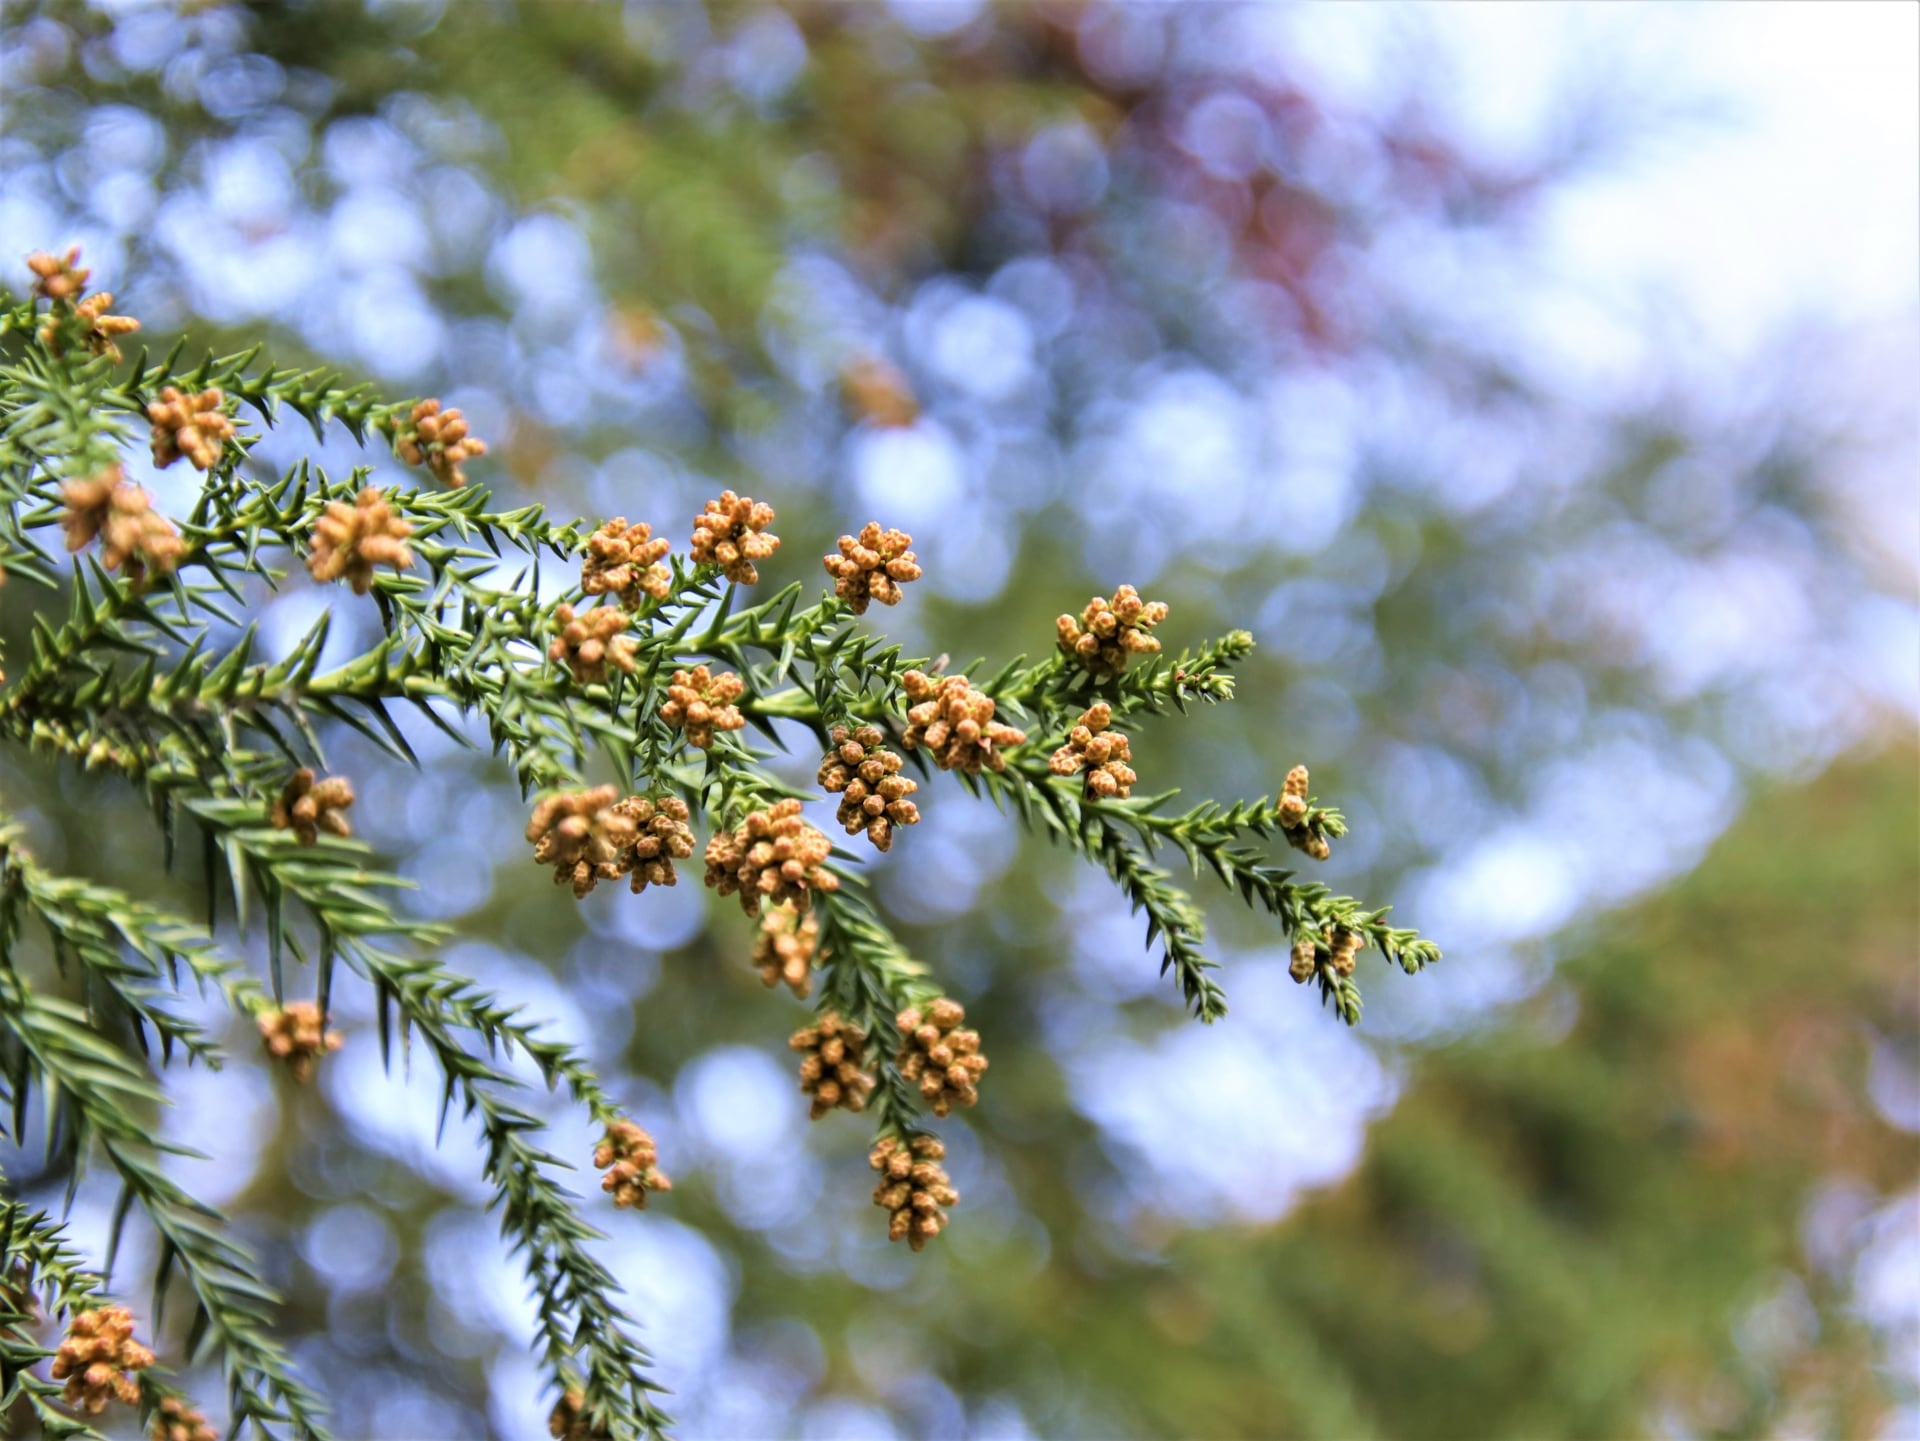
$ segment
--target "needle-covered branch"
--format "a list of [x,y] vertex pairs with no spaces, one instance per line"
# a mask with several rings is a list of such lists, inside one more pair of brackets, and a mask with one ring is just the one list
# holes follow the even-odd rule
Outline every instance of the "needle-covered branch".
[[0,964],[8,964],[22,937],[22,916],[31,916],[45,928],[55,963],[77,965],[90,1014],[123,1014],[143,1054],[149,1049],[149,1031],[157,1039],[163,1063],[171,1062],[176,1051],[217,1069],[223,1060],[216,1044],[197,1023],[158,1004],[164,994],[180,989],[184,972],[199,989],[214,988],[234,1011],[249,1015],[266,1007],[265,993],[239,961],[223,956],[203,930],[111,888],[47,872],[25,851],[19,826],[0,818]]
[[[303,1082],[348,1038],[330,1027],[335,984],[367,986],[382,1045],[424,1046],[440,1072],[443,1122],[455,1106],[480,1129],[484,1180],[532,1287],[557,1436],[639,1438],[666,1429],[648,1363],[579,1209],[507,1064],[519,1053],[602,1130],[592,1161],[616,1207],[638,1209],[671,1188],[653,1143],[584,1056],[439,960],[450,929],[408,913],[393,869],[353,836],[354,779],[330,766],[326,745],[349,731],[408,766],[427,727],[501,757],[528,806],[527,859],[552,872],[554,905],[622,880],[640,903],[690,864],[755,927],[753,966],[818,1009],[790,1041],[811,1115],[870,1111],[877,1135],[869,1160],[890,1237],[922,1250],[959,1214],[936,1122],[991,1095],[988,1041],[886,922],[862,866],[863,849],[908,845],[923,808],[961,802],[927,783],[939,768],[1110,877],[1200,1018],[1227,1014],[1200,907],[1162,863],[1170,853],[1213,875],[1294,946],[1294,974],[1356,1022],[1355,956],[1371,945],[1410,972],[1438,957],[1430,943],[1275,863],[1273,845],[1322,860],[1346,827],[1295,767],[1276,796],[1173,809],[1129,723],[1227,701],[1254,639],[1242,630],[1169,655],[1170,608],[1125,586],[1061,615],[1043,657],[954,669],[905,656],[864,620],[923,576],[909,536],[875,521],[840,537],[820,592],[787,573],[773,505],[728,491],[705,503],[680,548],[649,519],[550,520],[539,507],[497,508],[476,475],[487,448],[460,413],[431,398],[386,398],[325,371],[278,371],[252,353],[187,363],[185,349],[117,364],[132,318],[105,315],[72,257],[35,256],[36,297],[0,301],[0,573],[39,595],[24,650],[0,685],[0,746],[121,778],[151,805],[169,860],[198,853],[206,921],[196,928],[94,882],[48,875],[0,829],[0,937],[10,958],[31,916],[95,1003],[78,1010],[19,967],[0,970],[0,1032],[18,1136],[30,1092],[46,1098],[71,1167],[101,1154],[162,1239],[156,1305],[176,1269],[196,1298],[190,1354],[218,1353],[236,1418],[317,1436],[317,1401],[289,1375],[249,1260],[164,1172],[152,1129],[156,1079],[100,1030],[109,1014],[161,1053],[217,1061],[213,1041],[159,1002],[190,979],[256,1020],[266,1058]],[[308,459],[269,474],[257,441],[289,415],[392,455],[332,476]],[[165,516],[125,467],[137,448],[200,476],[188,515]],[[249,617],[294,589],[318,589],[326,609],[303,636],[273,654]],[[779,747],[796,731],[811,733],[816,785],[795,786],[746,730]],[[331,656],[347,608],[376,633],[355,655]],[[824,795],[848,844],[839,850],[808,807]]]
[[226,1372],[234,1418],[254,1421],[269,1435],[282,1425],[296,1438],[325,1438],[321,1400],[293,1374],[286,1350],[275,1340],[272,1312],[279,1297],[259,1280],[260,1263],[232,1238],[232,1223],[216,1209],[194,1199],[164,1172],[163,1157],[195,1153],[151,1138],[153,1112],[163,1097],[145,1070],[92,1029],[87,1011],[39,993],[11,971],[0,973],[0,1053],[6,1056],[4,1087],[14,1139],[21,1138],[32,1091],[39,1088],[59,1125],[69,1127],[78,1142],[95,1141],[121,1183],[121,1200],[115,1211],[114,1241],[132,1208],[137,1205],[157,1235],[160,1256],[152,1284],[156,1327],[162,1318],[169,1280],[178,1269],[194,1300],[185,1351],[192,1359],[205,1347]]

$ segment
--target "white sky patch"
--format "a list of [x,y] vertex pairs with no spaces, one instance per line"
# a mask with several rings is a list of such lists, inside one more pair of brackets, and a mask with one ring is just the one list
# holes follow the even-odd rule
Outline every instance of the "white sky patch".
[[[173,1104],[161,1112],[162,1136],[167,1142],[192,1148],[198,1156],[167,1156],[164,1170],[194,1196],[215,1207],[229,1204],[250,1185],[270,1132],[280,1121],[271,1078],[262,1068],[238,1059],[232,1059],[218,1072],[201,1065],[181,1068],[169,1078],[168,1096]],[[208,1017],[212,1038],[220,1039],[220,1016]]]
[[1461,862],[1447,869],[1444,882],[1423,899],[1422,911],[1427,927],[1468,953],[1483,943],[1509,943],[1542,937],[1569,920],[1583,897],[1571,861],[1548,830],[1522,824],[1504,827],[1474,845]]
[[1146,1180],[1133,1202],[1198,1223],[1225,1217],[1266,1222],[1284,1214],[1303,1189],[1336,1181],[1359,1160],[1367,1124],[1397,1099],[1398,1083],[1374,1050],[1304,999],[1278,960],[1246,958],[1234,963],[1231,1017],[1220,1026],[1181,1025],[1143,1043],[1105,1033],[1066,1062],[1076,1102],[1113,1139],[1146,1163],[1126,1172]]
[[1920,125],[1920,6],[1824,1],[1813,4],[1642,6],[1465,4],[1423,9],[1433,33],[1451,55],[1460,81],[1446,93],[1448,109],[1495,147],[1555,101],[1539,84],[1577,73],[1576,47],[1643,63],[1649,81],[1680,95],[1725,98],[1726,122],[1686,125],[1633,160],[1567,188],[1549,210],[1544,238],[1570,281],[1599,284],[1619,296],[1651,286],[1728,355],[1744,353],[1786,324],[1809,315],[1848,325],[1912,307],[1920,296]]
[[850,440],[849,462],[861,499],[876,509],[882,509],[902,527],[918,533],[942,522],[961,500],[965,487],[960,451],[944,425],[924,419],[912,427],[858,431]]
[[[1576,126],[1583,97],[1651,115],[1645,140],[1552,195],[1525,257],[1552,280],[1528,310],[1532,333],[1584,388],[1629,377],[1650,335],[1731,360],[1808,317],[1844,327],[1913,311],[1920,298],[1920,7],[1854,0],[1767,4],[1513,4],[1506,0],[1358,5],[1318,1],[1248,10],[1235,25],[1235,55],[1246,67],[1301,73],[1335,105],[1360,114],[1377,112],[1414,56],[1427,71],[1426,100],[1471,153],[1496,163],[1531,164],[1556,125]],[[1634,90],[1598,89],[1596,77],[1625,77]]]
[[485,1151],[478,1122],[463,1116],[457,1098],[441,1131],[441,1078],[431,1057],[416,1037],[411,1056],[404,1054],[396,1030],[390,1071],[383,1063],[376,1039],[363,1033],[358,1044],[346,1046],[319,1068],[319,1083],[363,1143],[398,1159],[471,1204],[484,1204],[490,1194],[473,1161]]

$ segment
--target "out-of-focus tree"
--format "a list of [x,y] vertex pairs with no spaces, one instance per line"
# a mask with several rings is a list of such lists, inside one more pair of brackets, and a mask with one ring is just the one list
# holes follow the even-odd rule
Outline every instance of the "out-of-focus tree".
[[[1414,896],[1407,916],[1449,944],[1440,1017],[1377,1004],[1370,1028],[1404,1044],[1451,1033],[1542,985],[1554,929],[1685,869],[1739,806],[1749,774],[1813,769],[1871,727],[1879,700],[1857,660],[1912,616],[1866,545],[1881,500],[1807,383],[1819,356],[1754,357],[1731,378],[1701,373],[1650,331],[1610,370],[1554,326],[1567,299],[1537,266],[1537,220],[1563,186],[1630,136],[1603,67],[1571,75],[1566,121],[1519,161],[1478,155],[1411,60],[1360,104],[1293,59],[1314,12],[1230,5],[315,5],[10,10],[1,254],[80,241],[152,331],[205,326],[453,398],[497,444],[488,479],[562,508],[678,523],[724,483],[788,502],[788,545],[809,556],[869,510],[915,530],[932,599],[889,625],[906,646],[960,629],[996,660],[1049,647],[1053,615],[1122,580],[1155,585],[1193,635],[1244,624],[1262,646],[1206,747],[1148,728],[1159,776],[1206,791],[1275,788],[1275,746],[1306,760],[1358,824],[1335,883]],[[1737,1044],[1771,1016],[1688,989],[1668,1025],[1594,957],[1579,974],[1580,1021],[1556,1048],[1523,1037],[1565,1021],[1557,982],[1522,1004],[1521,1035],[1409,1062],[1297,1030],[1270,935],[1222,924],[1240,1002],[1211,1060],[1168,1027],[1147,960],[1053,861],[997,827],[930,821],[881,871],[880,899],[997,1038],[994,1105],[970,1114],[954,1169],[982,1218],[936,1267],[911,1274],[861,1239],[864,1199],[806,1156],[778,1042],[803,1013],[759,992],[738,923],[683,906],[557,920],[515,846],[481,840],[450,864],[441,836],[514,837],[488,768],[438,752],[414,781],[344,739],[338,751],[409,802],[366,826],[466,938],[456,958],[498,983],[540,984],[600,1054],[678,1108],[675,1210],[612,1253],[658,1319],[691,1430],[882,1427],[910,1430],[1585,1434],[1646,1424],[1670,1386],[1680,1426],[1740,1428],[1793,1392],[1775,1373],[1723,1369],[1728,1314],[1782,1264],[1802,1198],[1843,1160],[1784,1140],[1773,1169],[1705,1157],[1649,1120],[1656,1076],[1732,1075],[1739,1059],[1637,1066],[1600,1020],[1655,1046]],[[459,1182],[345,1078],[294,1102],[230,1167],[246,1227],[287,1261],[291,1333],[319,1375],[366,1382],[341,1415],[346,1430],[518,1434],[535,1394]],[[115,792],[51,768],[3,777],[50,841],[124,881],[152,863],[114,824]],[[1250,1230],[1353,1161],[1364,1121],[1401,1096],[1365,1172],[1273,1236]],[[1799,958],[1807,1015],[1878,1017]],[[1746,1207],[1698,1266],[1682,1265],[1680,1223]],[[294,636],[317,603],[295,592],[266,613],[269,634]],[[1723,1373],[1757,1389],[1743,1414],[1700,1378]],[[1534,1179],[1562,1176],[1584,1234]],[[14,589],[0,625],[16,645],[30,623]],[[1655,1368],[1647,1333],[1687,1337]],[[1808,1369],[1863,1354],[1822,1342]],[[1665,1283],[1641,1309],[1624,1275]]]
[[[1182,1239],[1164,1267],[1137,1277],[1138,1308],[1088,1321],[1113,1350],[1113,1374],[1141,1376],[1122,1407],[1152,1410],[1167,1434],[1497,1436],[1881,1434],[1915,1396],[1861,1310],[1861,1274],[1910,1266],[1912,1187],[1920,1155],[1910,1116],[1888,1111],[1881,1080],[1920,1051],[1911,822],[1920,772],[1910,751],[1840,768],[1808,788],[1767,793],[1690,878],[1656,900],[1585,932],[1549,987],[1489,1034],[1423,1055],[1408,1071],[1405,1099],[1376,1130],[1360,1170],[1271,1230],[1213,1232]],[[1159,1357],[1178,1353],[1192,1373],[1162,1390]]]
[[[1411,1060],[1400,1105],[1376,1129],[1359,1170],[1279,1222],[1172,1231],[1149,1215],[1113,1236],[1085,1229],[1076,1172],[1059,1168],[1060,1132],[996,1139],[1015,1190],[1058,1243],[1034,1255],[1026,1237],[971,1255],[925,1295],[885,1303],[888,1331],[850,1326],[857,1384],[926,1430],[944,1414],[918,1380],[923,1366],[969,1397],[1010,1396],[1040,1434],[1366,1437],[1877,1435],[1915,1398],[1873,1324],[1895,1318],[1914,1228],[1911,1188],[1920,1147],[1892,1079],[1920,1048],[1912,828],[1917,758],[1907,750],[1840,768],[1809,787],[1771,790],[1683,884],[1581,936],[1552,984],[1489,1031]],[[742,1296],[778,1356],[782,1312],[826,1329],[837,1312],[810,1277],[767,1285],[764,1274]]]

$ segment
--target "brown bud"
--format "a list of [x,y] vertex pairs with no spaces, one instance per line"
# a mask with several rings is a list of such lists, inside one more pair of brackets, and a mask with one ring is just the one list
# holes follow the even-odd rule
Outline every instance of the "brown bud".
[[56,302],[72,302],[82,296],[91,271],[78,265],[81,249],[76,244],[60,257],[47,252],[34,252],[27,257],[26,264],[36,278],[32,289],[35,296]]
[[550,1414],[548,1424],[549,1435],[556,1441],[611,1441],[612,1431],[594,1421],[588,1413],[586,1392],[578,1387],[567,1387]]
[[441,484],[454,488],[463,487],[466,477],[462,467],[465,460],[486,454],[488,447],[484,441],[470,433],[462,412],[456,408],[443,408],[439,399],[422,399],[413,406],[406,421],[394,427],[395,454],[408,464],[425,466]]
[[831,854],[831,840],[801,817],[801,801],[789,797],[766,809],[749,813],[735,831],[715,833],[706,847],[706,884],[722,895],[739,893],[742,907],[750,915],[757,913],[763,898],[775,904],[790,903],[802,913],[810,908],[813,891],[837,891],[840,881],[825,865]]
[[1164,602],[1145,602],[1131,585],[1121,585],[1110,600],[1094,596],[1078,617],[1061,614],[1056,623],[1058,648],[1095,676],[1112,677],[1122,674],[1133,656],[1159,653],[1161,644],[1149,632],[1170,613]]
[[838,553],[823,557],[826,570],[835,578],[835,592],[855,614],[865,614],[871,601],[891,606],[901,600],[901,585],[919,579],[923,573],[911,548],[912,537],[896,529],[883,530],[876,521],[865,526],[858,536],[842,535],[838,542]]
[[[107,356],[117,363],[122,357],[115,338],[141,330],[140,321],[130,317],[109,313],[114,298],[110,292],[99,292],[74,304],[70,312],[88,353],[95,356]],[[49,314],[39,333],[41,341],[58,351],[62,317],[57,312]]]
[[763,983],[770,988],[784,981],[797,998],[806,999],[811,991],[811,972],[817,944],[818,920],[811,914],[801,915],[789,903],[769,907],[761,917],[759,934],[751,958],[760,973]]
[[672,1190],[670,1179],[657,1168],[657,1150],[649,1133],[631,1121],[621,1120],[611,1124],[592,1156],[595,1167],[603,1171],[602,1189],[610,1193],[617,1207],[645,1209],[649,1192]]
[[184,454],[196,469],[209,472],[218,464],[224,445],[236,432],[232,421],[224,412],[224,397],[220,389],[210,388],[191,396],[169,385],[146,407],[151,426],[151,448],[155,465],[164,469]]
[[882,1137],[869,1154],[869,1165],[883,1176],[873,1195],[874,1203],[889,1212],[889,1240],[906,1240],[916,1253],[946,1227],[946,1211],[960,1200],[939,1160],[944,1158],[944,1146],[934,1137],[921,1135],[904,1144],[895,1136]]
[[702,513],[695,518],[691,547],[692,558],[700,564],[717,566],[728,579],[741,584],[755,584],[759,578],[754,562],[771,556],[780,544],[779,538],[766,530],[776,516],[772,507],[726,490],[719,498],[708,501]]
[[150,1441],[219,1441],[220,1433],[199,1409],[178,1394],[165,1397],[155,1409],[150,1431]]
[[142,582],[149,570],[170,574],[187,550],[172,522],[151,508],[151,499],[144,487],[125,481],[120,465],[114,464],[85,479],[62,482],[61,490],[66,509],[61,518],[69,552],[78,552],[98,537],[101,542],[101,564],[108,570],[122,569],[135,584]]
[[343,501],[330,501],[313,528],[307,565],[314,580],[325,583],[345,578],[356,594],[366,594],[371,587],[375,566],[386,564],[401,570],[411,569],[414,557],[404,542],[413,532],[412,524],[397,513],[386,496],[372,486],[361,489],[352,506]]
[[612,595],[621,606],[630,611],[639,609],[645,597],[663,601],[669,593],[672,579],[670,568],[660,563],[670,550],[669,541],[652,538],[651,526],[644,522],[629,523],[621,516],[602,524],[588,539],[581,580],[582,588],[587,595]]
[[322,1016],[316,1003],[307,1001],[292,1001],[282,1009],[261,1011],[256,1019],[264,1047],[271,1056],[285,1064],[296,1082],[304,1085],[310,1080],[319,1057],[339,1049],[344,1042],[341,1033],[327,1029],[327,1018]]
[[343,777],[332,777],[317,781],[313,770],[302,767],[292,774],[269,809],[270,824],[277,830],[291,830],[302,845],[316,844],[320,830],[343,839],[353,834],[345,812],[356,800],[350,781]]
[[65,1382],[63,1401],[90,1416],[98,1416],[114,1399],[130,1406],[138,1404],[140,1392],[136,1373],[153,1366],[155,1358],[150,1349],[133,1340],[134,1321],[127,1309],[113,1304],[74,1312],[69,1321],[66,1337],[57,1349],[49,1373],[52,1380]]
[[1005,770],[1005,751],[1026,741],[1025,732],[994,720],[995,703],[961,676],[950,676],[935,680],[918,671],[907,671],[900,680],[911,705],[907,713],[908,724],[901,741],[908,747],[923,746],[932,752],[939,768],[977,775],[984,769]]
[[730,672],[711,673],[705,664],[690,671],[676,670],[658,712],[660,719],[672,728],[684,730],[689,744],[701,749],[712,748],[716,730],[727,731],[738,730],[746,724],[744,716],[733,703],[745,692],[742,677]]
[[673,861],[691,858],[696,842],[689,824],[690,812],[686,802],[676,797],[650,798],[632,796],[612,807],[613,814],[631,825],[631,832],[617,832],[631,835],[622,863],[629,867],[630,890],[638,895],[650,884],[672,886],[678,883]]
[[605,785],[587,790],[549,794],[536,803],[525,836],[535,848],[535,862],[554,867],[556,884],[570,885],[578,899],[591,892],[600,880],[614,880],[633,871],[640,826],[633,798],[620,803],[616,787]]
[[1328,929],[1327,942],[1332,969],[1340,976],[1350,976],[1356,967],[1358,953],[1365,943],[1364,937],[1361,933],[1336,923]]
[[834,748],[823,760],[816,779],[824,790],[842,797],[836,817],[848,835],[864,833],[879,851],[890,850],[894,826],[918,824],[918,808],[908,797],[918,791],[917,782],[900,774],[904,758],[885,746],[884,733],[876,726],[866,725],[853,730],[841,725],[831,732]]
[[924,1012],[912,1007],[898,1014],[896,1024],[902,1038],[896,1062],[902,1077],[917,1084],[924,1099],[937,1117],[947,1117],[954,1104],[971,1107],[978,1101],[977,1082],[988,1066],[987,1058],[981,1054],[979,1033],[962,1027],[965,1011],[958,1003],[943,997],[934,1001]]
[[1085,773],[1084,793],[1089,799],[1126,799],[1138,777],[1130,765],[1130,743],[1127,737],[1111,728],[1111,707],[1105,702],[1098,702],[1085,712],[1070,732],[1067,743],[1052,754],[1049,763],[1050,773],[1066,776]]
[[1293,945],[1289,973],[1296,983],[1304,983],[1313,977],[1317,969],[1317,949],[1313,939],[1302,937]]
[[1276,809],[1276,816],[1290,845],[1322,862],[1330,857],[1330,847],[1324,813],[1313,809],[1309,800],[1309,772],[1305,765],[1296,765],[1287,773]]
[[818,1120],[836,1108],[857,1112],[863,1111],[876,1081],[864,1068],[866,1034],[841,1018],[837,1012],[828,1011],[812,1026],[799,1030],[790,1038],[789,1047],[800,1054],[800,1089],[811,1098],[810,1118]]
[[563,603],[555,610],[556,633],[548,648],[549,658],[557,664],[565,664],[580,684],[605,683],[609,668],[632,674],[638,642],[625,634],[630,620],[624,610],[614,606],[601,606],[578,615],[570,604]]

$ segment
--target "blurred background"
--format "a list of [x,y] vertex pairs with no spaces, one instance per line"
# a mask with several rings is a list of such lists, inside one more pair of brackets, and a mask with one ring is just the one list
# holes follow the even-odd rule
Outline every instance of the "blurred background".
[[[425,772],[400,771],[348,733],[330,743],[363,795],[354,823],[419,884],[409,903],[459,928],[447,958],[588,1048],[659,1141],[676,1190],[647,1215],[614,1214],[582,1176],[688,1437],[1920,1436],[1920,611],[1920,8],[1906,6],[894,3],[8,3],[0,14],[0,280],[22,292],[27,251],[75,244],[154,344],[270,352],[461,406],[494,450],[472,473],[511,503],[645,519],[681,544],[703,499],[727,485],[775,503],[785,544],[768,578],[826,584],[814,558],[870,517],[911,530],[928,575],[898,611],[870,616],[915,654],[1044,654],[1056,614],[1126,581],[1171,604],[1175,648],[1239,625],[1259,640],[1235,705],[1144,729],[1142,773],[1206,796],[1269,794],[1296,760],[1354,828],[1323,873],[1437,939],[1447,959],[1412,980],[1366,956],[1367,1018],[1351,1033],[1288,981],[1282,939],[1204,888],[1233,1014],[1211,1029],[1188,1021],[1111,890],[939,777],[916,831],[875,867],[886,911],[979,1024],[995,1063],[981,1107],[945,1125],[962,1208],[922,1257],[885,1244],[857,1122],[808,1126],[784,1042],[806,1008],[759,986],[744,920],[695,886],[564,904],[524,852],[524,808],[501,766],[414,728]],[[286,1294],[287,1335],[350,1437],[523,1438],[545,1434],[521,1281],[484,1214],[471,1134],[435,1139],[431,1068],[383,1076],[366,997],[342,988],[346,1048],[304,1092],[254,1062],[179,1076],[165,1134],[207,1154],[178,1172],[232,1214]],[[185,895],[124,788],[9,752],[0,781],[44,860],[156,895]],[[331,604],[340,655],[374,634],[371,606],[296,580],[260,612],[282,647]],[[32,1151],[0,1158],[26,1195],[52,1204],[67,1184]],[[194,477],[134,461],[133,474],[182,511]],[[12,585],[0,629],[16,649],[42,597]],[[557,1104],[552,1149],[585,1162],[593,1137]],[[103,1235],[113,1195],[80,1187],[77,1233]],[[263,470],[315,449],[285,430],[255,451]],[[398,466],[330,435],[324,464]]]

